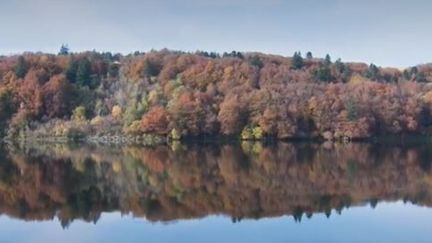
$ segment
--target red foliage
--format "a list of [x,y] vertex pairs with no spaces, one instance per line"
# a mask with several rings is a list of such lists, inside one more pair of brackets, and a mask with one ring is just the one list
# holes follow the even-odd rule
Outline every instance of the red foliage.
[[169,126],[168,114],[164,108],[159,106],[157,106],[152,108],[149,112],[144,115],[141,122],[142,131],[145,133],[164,134],[168,133],[168,124]]

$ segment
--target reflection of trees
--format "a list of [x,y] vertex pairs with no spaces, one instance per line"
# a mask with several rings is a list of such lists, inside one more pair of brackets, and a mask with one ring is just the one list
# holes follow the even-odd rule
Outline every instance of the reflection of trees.
[[410,147],[385,146],[361,144],[279,144],[271,146],[243,142],[242,146],[162,146],[151,148],[129,147],[77,147],[61,145],[35,146],[23,148],[11,147],[0,155],[0,211],[17,218],[44,220],[58,216],[64,226],[78,217],[88,221],[97,221],[101,212],[118,211],[144,217],[150,220],[160,221],[199,217],[211,214],[223,214],[231,216],[234,222],[247,218],[257,218],[291,214],[297,222],[304,217],[311,217],[313,213],[321,212],[329,216],[334,211],[338,213],[349,206],[369,203],[374,208],[380,200],[403,200],[425,205],[432,205],[432,195],[430,189],[432,178],[430,167],[431,157],[428,146]]

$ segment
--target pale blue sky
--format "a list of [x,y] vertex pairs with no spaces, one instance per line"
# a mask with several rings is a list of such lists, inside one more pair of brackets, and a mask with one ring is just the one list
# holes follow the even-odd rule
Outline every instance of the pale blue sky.
[[432,2],[425,0],[365,0],[361,1],[339,0],[262,0],[158,0],[117,0],[0,0],[0,54],[11,54],[30,51],[57,52],[62,43],[68,43],[72,51],[93,50],[128,53],[136,50],[145,51],[153,48],[157,49],[166,48],[188,51],[201,50],[222,52],[234,50],[245,51],[257,51],[285,55],[292,55],[294,51],[311,51],[317,56],[324,56],[327,52],[334,58],[339,57],[347,61],[358,61],[373,62],[379,65],[403,67],[432,61],[432,33],[430,29],[432,25]]

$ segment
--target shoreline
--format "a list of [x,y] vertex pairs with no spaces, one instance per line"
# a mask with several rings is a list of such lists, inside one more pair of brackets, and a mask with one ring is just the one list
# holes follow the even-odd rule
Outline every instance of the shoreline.
[[368,143],[372,144],[376,143],[385,144],[418,144],[431,143],[432,141],[431,137],[427,135],[410,134],[390,135],[382,135],[368,138],[338,139],[328,140],[321,138],[289,138],[281,139],[270,137],[259,139],[244,139],[234,136],[222,136],[218,135],[210,136],[186,137],[181,139],[173,139],[165,136],[150,134],[145,134],[143,135],[113,135],[95,136],[73,137],[36,137],[14,138],[12,139],[4,138],[0,141],[4,143],[60,143],[91,144],[96,144],[107,145],[111,144],[118,145],[138,145],[147,146],[168,145],[177,142],[184,144],[220,144],[253,143],[271,144],[282,143],[319,143],[317,144],[330,143],[347,144]]

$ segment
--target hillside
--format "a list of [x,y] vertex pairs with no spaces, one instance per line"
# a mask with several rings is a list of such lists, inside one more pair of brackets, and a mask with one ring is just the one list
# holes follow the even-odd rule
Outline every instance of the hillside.
[[399,70],[395,68],[380,68],[373,64],[345,63],[340,60],[333,61],[329,56],[315,59],[310,52],[304,57],[297,53],[290,57],[252,53],[231,52],[222,54],[204,52],[188,53],[165,50],[127,55],[94,52],[74,53],[63,50],[57,55],[38,53],[25,53],[21,56],[0,56],[0,121],[1,133],[8,138],[55,137],[78,138],[109,135],[138,136],[149,134],[178,139],[190,137],[217,136],[231,136],[246,139],[279,138],[322,138],[329,139],[352,138],[366,138],[388,134],[428,134],[431,120],[432,86],[427,83],[432,80],[432,65],[425,65]]

